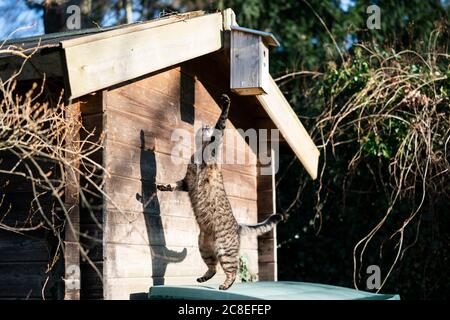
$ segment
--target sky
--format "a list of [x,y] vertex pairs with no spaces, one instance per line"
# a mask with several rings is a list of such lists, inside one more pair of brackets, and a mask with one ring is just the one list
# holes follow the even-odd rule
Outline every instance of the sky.
[[18,38],[42,34],[44,33],[44,26],[42,17],[43,13],[36,10],[32,10],[28,8],[24,0],[0,0],[0,39],[4,40],[10,38]]
[[[0,0],[0,40],[12,39],[44,34],[43,11],[30,9],[26,4],[26,0]],[[116,24],[116,18],[111,12],[105,16],[101,26],[110,26]],[[134,17],[137,21],[139,14],[135,12]]]
[[349,10],[350,6],[352,6],[356,3],[352,0],[341,0],[340,2],[340,6],[342,10],[347,11]]

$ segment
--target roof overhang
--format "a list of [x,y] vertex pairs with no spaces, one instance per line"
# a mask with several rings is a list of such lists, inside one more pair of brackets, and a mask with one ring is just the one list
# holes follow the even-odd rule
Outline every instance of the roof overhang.
[[257,99],[289,145],[305,168],[313,180],[317,178],[319,155],[319,151],[306,130],[275,82],[271,76],[270,81],[267,87],[267,94],[257,95]]
[[135,27],[123,28],[118,32],[114,30],[79,38],[66,40],[61,42],[66,68],[70,99],[76,98],[150,73],[220,50],[223,44],[222,35],[222,13],[215,13],[190,18],[184,15],[176,16],[172,19],[152,21]]
[[239,26],[236,20],[236,15],[232,9],[227,9],[223,11],[223,22],[224,30],[232,31],[233,30],[239,31],[252,34],[258,35],[262,37],[267,46],[276,46],[274,47],[280,46],[280,43],[272,33],[253,29],[243,27]]
[[273,46],[275,47],[280,46],[280,43],[272,33],[268,32],[261,31],[247,28],[238,26],[231,26],[230,30],[233,30],[252,34],[261,36],[263,40],[267,45],[268,46]]

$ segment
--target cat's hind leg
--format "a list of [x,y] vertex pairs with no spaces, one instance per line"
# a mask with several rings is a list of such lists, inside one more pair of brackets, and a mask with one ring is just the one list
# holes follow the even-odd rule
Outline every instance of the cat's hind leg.
[[213,241],[212,237],[207,236],[202,230],[199,236],[199,248],[201,256],[206,265],[207,265],[208,269],[205,274],[201,277],[196,280],[201,283],[209,280],[216,274],[218,261],[217,257],[214,251]]
[[225,280],[219,287],[220,290],[227,290],[234,282],[235,281],[238,269],[238,257],[236,256],[231,256],[227,257],[223,255],[219,257],[219,260],[226,276]]
[[234,237],[229,237],[225,240],[226,245],[218,246],[217,256],[223,270],[226,276],[226,278],[222,285],[218,286],[220,290],[227,290],[235,281],[238,270],[239,264],[239,240]]

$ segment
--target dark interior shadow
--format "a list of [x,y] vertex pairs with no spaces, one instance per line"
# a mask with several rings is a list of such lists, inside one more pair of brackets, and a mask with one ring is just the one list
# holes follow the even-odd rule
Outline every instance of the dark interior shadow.
[[180,75],[180,95],[179,99],[180,103],[180,112],[181,120],[192,125],[194,124],[195,116],[195,111],[194,107],[195,101],[195,81],[193,77],[185,72],[185,68],[182,64]]
[[148,293],[146,292],[140,292],[138,293],[131,293],[130,296],[130,300],[148,300]]
[[178,263],[184,260],[188,250],[185,248],[180,252],[170,250],[166,247],[166,243],[163,224],[162,222],[159,203],[156,191],[156,174],[157,166],[154,151],[146,148],[144,131],[141,129],[140,136],[141,143],[140,160],[141,186],[141,193],[136,195],[137,200],[142,203],[146,226],[151,253],[152,273],[153,285],[164,285],[164,278],[168,263]]

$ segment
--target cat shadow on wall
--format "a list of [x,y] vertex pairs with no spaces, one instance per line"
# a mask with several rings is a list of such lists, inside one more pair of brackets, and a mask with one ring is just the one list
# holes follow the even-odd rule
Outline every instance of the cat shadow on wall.
[[142,129],[140,135],[141,146],[140,155],[141,192],[142,193],[136,195],[136,199],[142,203],[144,216],[151,253],[152,275],[153,285],[165,285],[165,273],[169,263],[181,263],[185,258],[188,250],[185,248],[180,252],[172,251],[166,247],[164,228],[161,217],[160,207],[156,191],[156,174],[157,166],[154,151],[146,148],[145,135]]
[[[187,253],[186,247],[180,252],[169,250],[166,246],[164,228],[161,217],[160,207],[156,191],[156,179],[157,167],[154,150],[146,148],[145,134],[141,129],[140,136],[141,143],[140,160],[141,186],[141,193],[136,195],[137,200],[142,203],[152,258],[152,273],[153,285],[165,285],[165,273],[169,263],[178,263],[183,261],[186,257]],[[194,104],[195,102],[195,81],[193,76],[190,74],[183,64],[180,69],[179,104],[180,110],[179,119],[183,122],[192,125],[194,124],[195,114]],[[147,299],[147,293],[132,293],[129,298],[135,300]],[[164,110],[161,110],[160,119],[165,119],[164,114]]]

